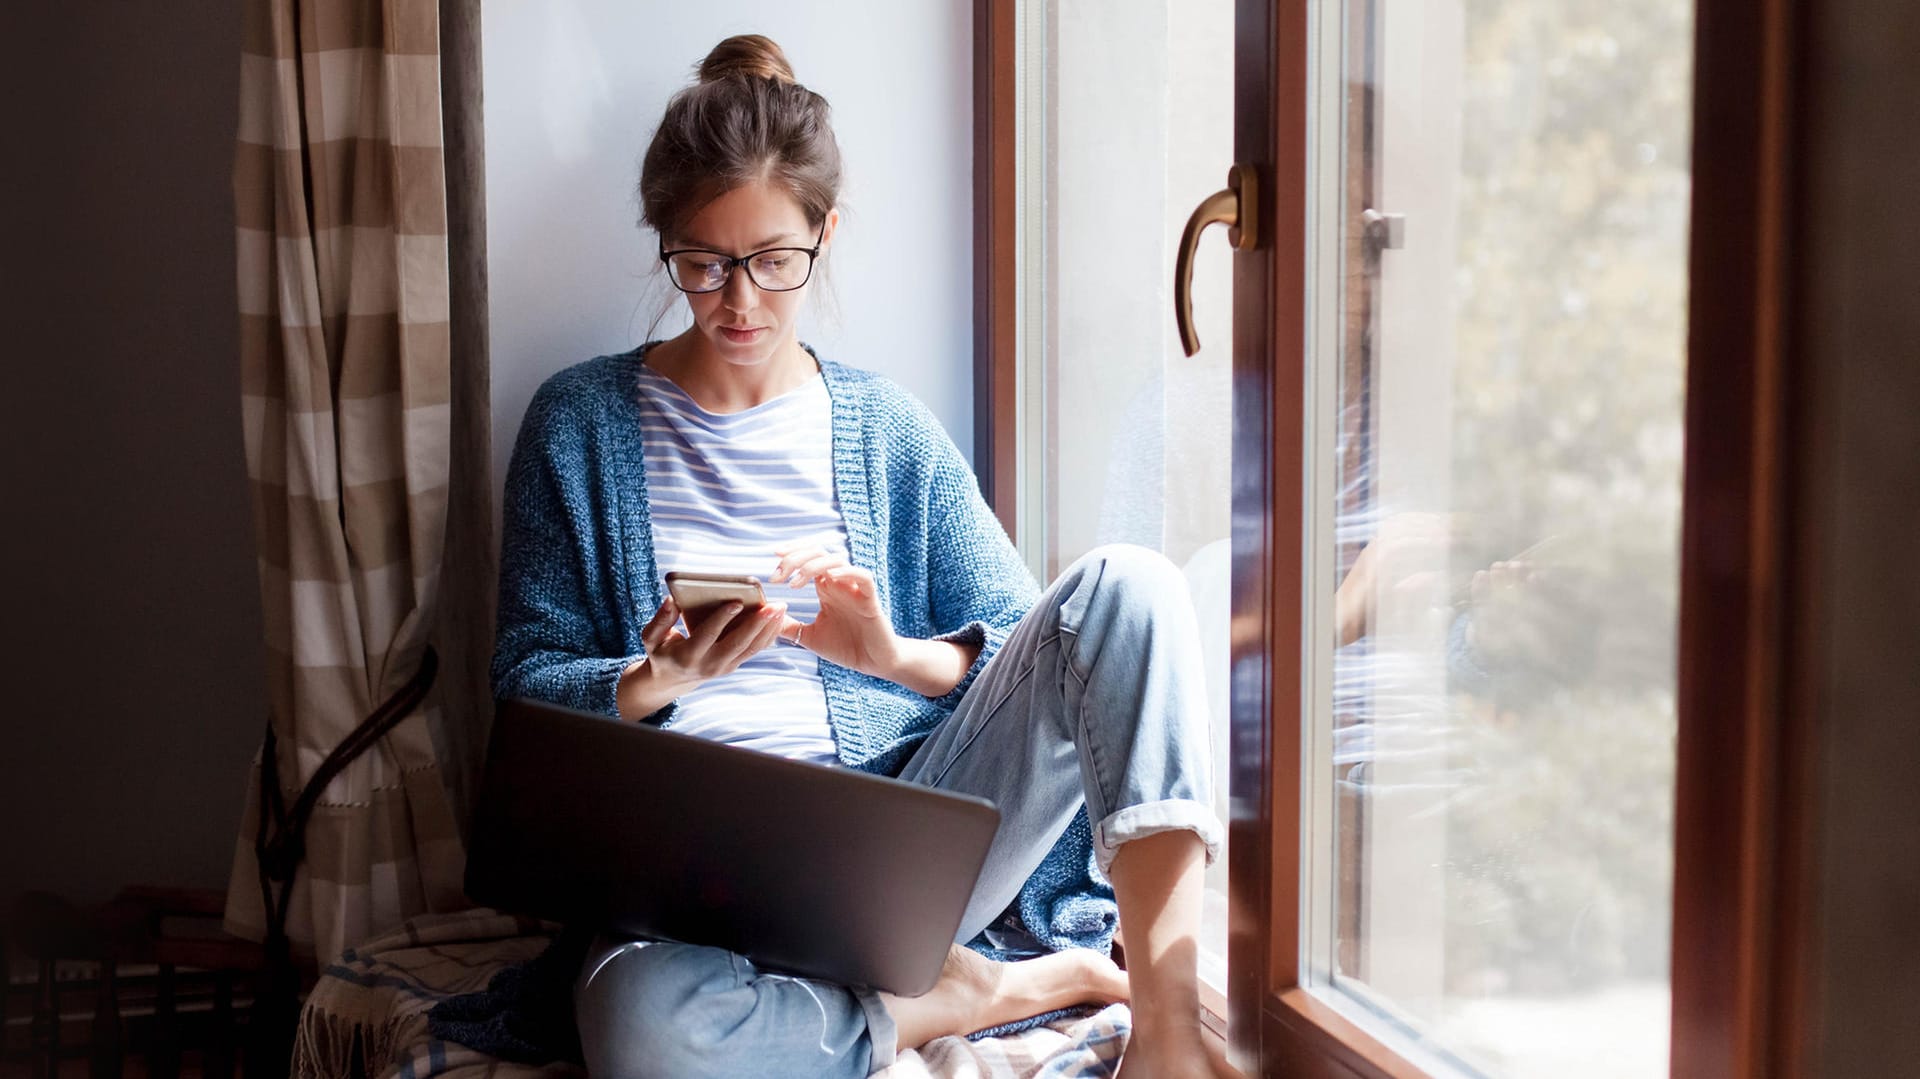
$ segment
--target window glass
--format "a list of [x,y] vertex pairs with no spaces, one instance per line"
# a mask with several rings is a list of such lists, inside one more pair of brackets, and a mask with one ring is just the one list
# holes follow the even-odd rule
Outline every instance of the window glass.
[[1627,0],[1607,5],[1498,0],[1350,0],[1317,6],[1316,315],[1312,353],[1312,641],[1309,816],[1320,824],[1308,859],[1314,979],[1342,1001],[1471,1072],[1575,1079],[1667,1074],[1675,653],[1687,265],[1692,7],[1686,0]]
[[[1202,629],[1210,698],[1217,815],[1227,821],[1227,665],[1230,430],[1231,256],[1223,230],[1208,230],[1194,268],[1193,303],[1204,350],[1184,357],[1175,329],[1171,294],[1175,246],[1190,209],[1224,185],[1232,157],[1233,8],[1229,0],[1168,0],[1114,5],[1103,0],[1026,0],[1018,33],[1021,64],[1020,352],[1023,384],[1021,541],[1037,575],[1047,581],[1097,544],[1124,542],[1160,550],[1185,573]],[[1217,987],[1225,986],[1226,858],[1209,870],[1202,977]]]

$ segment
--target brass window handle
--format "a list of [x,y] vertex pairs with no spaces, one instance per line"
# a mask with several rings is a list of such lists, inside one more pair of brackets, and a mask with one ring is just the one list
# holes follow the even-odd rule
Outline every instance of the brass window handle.
[[1207,226],[1217,223],[1229,226],[1229,240],[1237,250],[1252,250],[1258,245],[1257,218],[1258,195],[1254,169],[1237,163],[1228,172],[1227,188],[1206,197],[1187,219],[1176,254],[1174,300],[1176,322],[1185,354],[1192,357],[1199,350],[1200,343],[1193,325],[1191,294],[1192,263],[1200,236]]

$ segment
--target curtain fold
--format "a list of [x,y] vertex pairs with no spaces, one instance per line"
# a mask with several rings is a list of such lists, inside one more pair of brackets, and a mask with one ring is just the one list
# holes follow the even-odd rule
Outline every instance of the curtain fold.
[[[414,675],[436,628],[448,514],[451,403],[447,225],[436,5],[430,0],[251,0],[246,4],[235,184],[243,418],[257,539],[277,777],[289,803],[335,745]],[[461,908],[464,855],[434,741],[442,718],[438,692],[328,783],[306,828],[305,857],[291,885],[286,931],[296,952],[325,959],[416,914]],[[225,914],[229,932],[261,940],[269,927],[254,847],[261,812],[260,760],[256,757],[237,843]]]

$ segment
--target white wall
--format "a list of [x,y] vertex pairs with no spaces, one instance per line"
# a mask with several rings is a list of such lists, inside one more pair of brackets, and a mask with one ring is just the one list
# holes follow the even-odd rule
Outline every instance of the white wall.
[[[637,4],[629,0],[486,0],[483,19],[495,490],[499,487],[526,402],[545,376],[579,360],[642,342],[669,288],[656,273],[656,239],[638,227],[637,164],[670,95],[691,80],[692,67],[721,39],[733,33],[763,32],[784,48],[799,80],[829,99],[844,157],[843,226],[827,267],[830,301],[802,322],[801,336],[829,358],[884,372],[931,407],[971,460],[971,123],[971,5],[965,0],[910,4],[887,0],[745,0],[720,6]],[[678,331],[685,305],[677,303],[655,336]]]

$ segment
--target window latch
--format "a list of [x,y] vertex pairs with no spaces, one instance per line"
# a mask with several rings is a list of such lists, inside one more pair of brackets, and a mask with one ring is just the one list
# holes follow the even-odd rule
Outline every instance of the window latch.
[[1403,248],[1405,243],[1405,214],[1387,213],[1368,207],[1361,215],[1365,241],[1376,250],[1395,250]]

